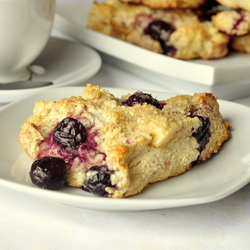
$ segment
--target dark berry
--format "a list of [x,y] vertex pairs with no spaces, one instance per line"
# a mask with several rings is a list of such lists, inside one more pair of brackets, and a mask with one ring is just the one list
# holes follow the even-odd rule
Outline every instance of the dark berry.
[[165,39],[166,40],[168,39],[170,34],[174,31],[173,27],[169,24],[165,22],[160,20],[156,20],[156,21],[151,22],[145,30],[144,33],[150,35],[153,40],[161,40]]
[[218,0],[208,0],[210,1],[206,1],[201,7],[201,8],[206,9],[210,9],[214,7],[216,7],[220,5],[217,1]]
[[86,189],[90,192],[96,195],[103,196],[104,196],[108,193],[105,190],[106,187],[112,187],[110,176],[111,175],[111,171],[109,171],[107,167],[103,165],[99,166],[94,166],[89,169],[87,173],[87,177],[85,183]]
[[140,92],[138,91],[129,97],[126,101],[122,102],[123,105],[130,106],[134,106],[136,104],[141,104],[146,103],[154,106],[159,109],[163,108],[162,107],[162,105],[156,99],[152,97],[152,95],[146,93]]
[[197,10],[197,15],[200,21],[203,22],[207,21],[211,21],[211,17],[217,13],[218,11],[219,13],[219,3],[215,0],[208,0],[210,1],[206,1],[204,5],[203,5],[198,9]]
[[73,118],[64,118],[58,125],[54,131],[54,132],[53,136],[56,143],[64,148],[71,148],[75,149],[86,141],[86,130],[82,123],[77,120]]
[[199,146],[198,150],[201,152],[205,147],[209,140],[210,134],[209,130],[210,126],[210,122],[209,118],[200,116],[197,116],[200,120],[202,123],[202,124],[196,131],[192,133],[192,136],[194,136],[199,144]]
[[30,172],[30,177],[32,181],[33,184],[45,189],[49,189],[54,190],[58,189],[64,186],[66,182],[67,178],[67,174],[68,172],[66,164],[64,160],[60,158],[52,157],[44,157],[33,162]]
[[167,54],[176,50],[173,46],[168,46],[167,43],[172,32],[176,31],[175,30],[169,23],[159,20],[158,20],[151,22],[148,26],[144,31],[144,33],[150,36],[151,36],[152,39],[158,41],[160,44],[162,48],[164,54]]

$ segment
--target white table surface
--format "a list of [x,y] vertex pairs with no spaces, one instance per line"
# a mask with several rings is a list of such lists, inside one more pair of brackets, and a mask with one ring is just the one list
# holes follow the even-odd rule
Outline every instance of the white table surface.
[[[0,186],[0,249],[33,249],[37,250],[54,249],[109,249],[139,249],[143,250],[187,249],[250,249],[250,183],[237,192],[219,201],[207,204],[155,211],[123,213],[90,211],[66,206],[26,195],[4,188]],[[161,91],[168,91],[168,89],[158,86],[104,63],[98,73],[87,81],[105,87],[131,88]],[[250,96],[236,101],[235,102],[250,106]],[[54,30],[52,35],[64,37],[65,36]]]

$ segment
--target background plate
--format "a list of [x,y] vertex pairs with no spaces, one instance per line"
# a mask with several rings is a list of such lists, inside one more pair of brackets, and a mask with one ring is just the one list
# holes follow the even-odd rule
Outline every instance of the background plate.
[[250,56],[242,53],[231,53],[228,57],[216,60],[194,60],[186,61],[176,59],[152,52],[125,42],[99,33],[86,28],[88,14],[94,1],[89,0],[85,0],[81,3],[76,3],[58,4],[57,9],[57,13],[55,21],[55,28],[69,36],[78,40],[98,50],[101,54],[104,60],[153,82],[153,83],[162,85],[179,92],[212,92],[220,98],[229,100],[239,98],[250,94]]
[[51,81],[55,84],[47,87],[34,88],[19,90],[0,90],[0,103],[8,103],[35,93],[44,89],[48,90],[52,88],[57,87],[78,84],[90,78],[97,73],[101,66],[101,58],[98,53],[94,50],[82,44],[78,44],[71,41],[51,37],[48,42],[45,48],[41,54],[32,64],[41,66],[45,71],[42,75],[34,75],[33,78],[35,80],[40,80]]
[[[221,199],[229,195],[238,190],[250,181],[250,135],[249,131],[250,115],[250,109],[245,106],[226,101],[219,101],[222,113],[225,119],[230,122],[233,127],[231,140],[224,144],[222,150],[216,155],[206,162],[196,166],[186,173],[168,180],[151,185],[142,192],[142,193],[129,198],[119,199],[96,197],[79,189],[73,188],[65,188],[59,191],[44,190],[32,185],[27,177],[31,161],[24,155],[18,142],[18,137],[21,125],[28,116],[32,114],[34,102],[38,100],[56,100],[73,95],[81,95],[82,87],[65,87],[45,91],[8,105],[0,110],[1,123],[0,124],[0,185],[14,190],[71,206],[89,209],[105,211],[135,211],[150,210],[184,206],[206,203]],[[132,93],[131,90],[117,89],[109,89],[111,93],[120,96],[129,92]],[[159,99],[167,99],[174,94],[164,93],[150,92]],[[17,179],[13,177],[13,173]]]

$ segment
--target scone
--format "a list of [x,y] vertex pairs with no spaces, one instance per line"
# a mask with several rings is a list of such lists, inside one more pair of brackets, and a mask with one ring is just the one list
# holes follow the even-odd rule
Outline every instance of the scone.
[[204,4],[207,1],[205,0],[121,0],[121,2],[130,3],[142,4],[148,6],[152,8],[197,8]]
[[249,11],[250,11],[250,1],[248,0],[215,0],[218,2],[223,6],[224,6],[234,9],[243,9]]
[[240,52],[250,54],[250,34],[244,36],[234,37],[232,38],[230,44],[234,50]]
[[240,36],[245,35],[250,33],[250,13],[249,11],[241,10],[227,10],[219,12],[217,14],[212,16],[212,21],[213,25],[219,29],[220,31],[225,33],[230,36]]
[[188,60],[198,58],[207,59],[220,58],[228,55],[228,47],[229,37],[225,34],[221,33],[210,21],[200,19],[196,12],[190,9],[154,9],[141,5],[122,4],[117,0],[110,0],[105,3],[99,3],[95,2],[92,9],[89,14],[88,23],[88,28],[120,39],[149,50],[180,59]]
[[[196,94],[192,96],[186,95],[181,95],[167,100],[159,101],[148,94],[139,92],[121,98],[117,98],[104,89],[89,83],[84,89],[82,96],[66,98],[59,101],[38,101],[35,105],[32,116],[27,119],[22,126],[19,139],[24,151],[34,160],[30,173],[33,183],[44,188],[52,188],[62,186],[61,181],[66,181],[69,186],[81,188],[96,195],[116,198],[127,197],[139,193],[150,184],[184,173],[194,165],[209,158],[213,153],[217,153],[224,141],[230,139],[230,125],[224,121],[219,111],[219,106],[214,96],[208,93]],[[61,176],[56,176],[59,171]],[[52,182],[56,179],[56,185]]]

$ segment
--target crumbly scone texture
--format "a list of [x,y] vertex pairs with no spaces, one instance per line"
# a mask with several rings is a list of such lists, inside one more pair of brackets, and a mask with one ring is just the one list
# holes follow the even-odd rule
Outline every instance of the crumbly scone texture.
[[250,13],[249,11],[241,10],[226,10],[224,11],[218,12],[216,15],[212,16],[212,21],[213,25],[219,29],[220,31],[225,33],[230,36],[240,36],[244,35],[249,34],[250,30]]
[[[196,58],[209,59],[225,57],[228,53],[228,47],[229,37],[225,34],[221,33],[210,21],[200,21],[196,12],[190,9],[153,9],[143,5],[137,5],[123,4],[116,0],[110,0],[105,3],[99,3],[95,2],[92,9],[89,14],[88,23],[88,28],[117,38],[152,51],[168,55],[175,58],[187,60]],[[145,32],[151,24],[160,21],[169,25],[169,29],[164,30],[157,39],[149,33]],[[154,27],[150,29],[159,29],[159,27]]]
[[205,0],[121,0],[121,2],[128,3],[142,4],[149,7],[154,8],[197,8],[204,4],[205,2]]
[[244,36],[235,37],[231,39],[231,43],[230,43],[233,49],[236,51],[245,53],[250,54],[250,36],[249,34]]
[[[66,98],[59,101],[40,101],[36,102],[32,115],[23,123],[18,141],[33,160],[47,156],[51,156],[65,158],[67,152],[54,143],[52,134],[57,124],[67,117],[75,118],[83,124],[87,131],[87,145],[79,148],[70,164],[68,180],[68,185],[75,187],[84,187],[88,172],[92,166],[101,165],[107,166],[111,173],[111,180],[112,186],[106,187],[107,196],[115,198],[126,197],[139,193],[151,183],[157,182],[183,173],[190,169],[194,162],[204,161],[219,150],[224,141],[230,139],[230,125],[224,121],[219,111],[219,106],[216,99],[212,94],[205,93],[192,95],[182,95],[160,102],[164,105],[162,110],[147,104],[137,104],[131,107],[120,104],[128,97],[117,98],[106,90],[89,83],[84,89],[82,96]],[[199,116],[206,117],[210,120],[209,139],[203,151],[199,150],[199,143],[193,135],[202,125]]]
[[181,26],[170,36],[169,43],[171,45],[176,49],[174,57],[180,59],[186,59],[186,60],[198,58],[207,59],[211,59],[222,58],[228,54],[228,47],[229,37],[219,32],[217,28],[213,26],[211,22],[200,22],[197,20],[193,22],[182,26]]
[[243,9],[249,11],[250,11],[250,1],[248,0],[215,0],[218,2],[222,5],[233,9]]
[[186,109],[189,110],[190,114],[195,117],[196,116],[205,117],[209,118],[210,122],[209,132],[211,136],[205,148],[201,153],[199,157],[199,161],[204,161],[210,157],[214,153],[218,152],[222,144],[221,142],[228,140],[231,136],[230,130],[231,126],[228,122],[224,121],[219,109],[219,105],[216,98],[210,93],[203,93],[199,94],[194,94],[193,96],[187,95],[180,95],[166,100],[166,107],[168,107],[169,111],[175,113],[177,109],[177,112],[179,112]]

